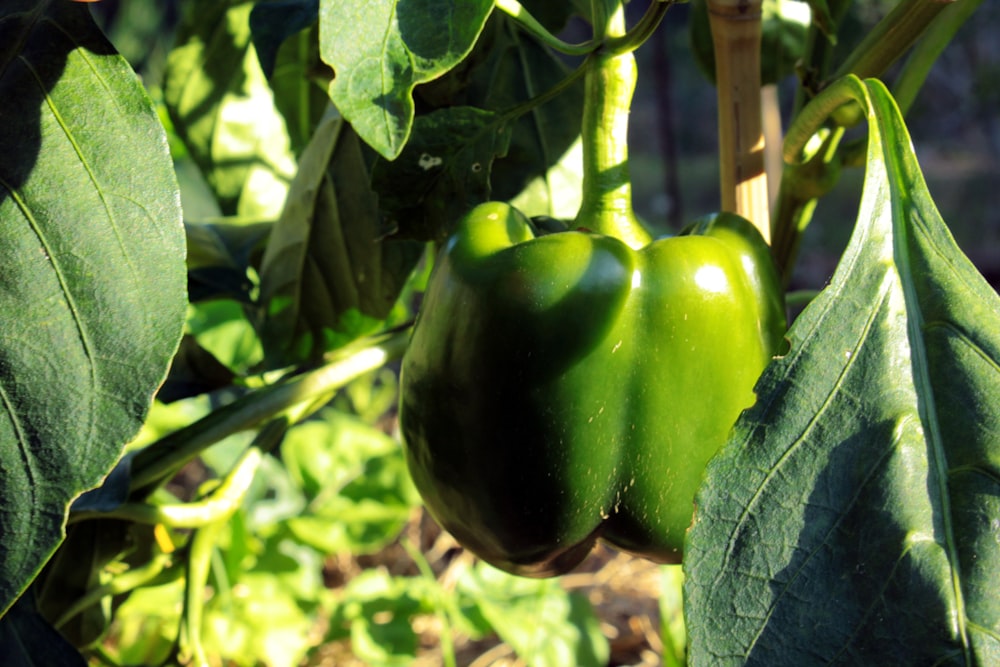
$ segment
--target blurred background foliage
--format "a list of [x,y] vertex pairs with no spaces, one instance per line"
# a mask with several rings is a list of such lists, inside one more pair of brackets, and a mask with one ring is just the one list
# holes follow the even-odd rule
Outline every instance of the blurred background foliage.
[[[391,366],[353,383],[315,416],[290,430],[278,457],[266,457],[247,500],[218,537],[205,614],[205,649],[235,665],[297,665],[526,664],[533,665],[682,664],[684,641],[677,568],[661,568],[601,549],[576,573],[555,581],[518,580],[476,563],[422,514],[394,433],[395,371]],[[994,286],[1000,284],[1000,88],[1000,3],[985,3],[941,57],[907,119],[930,190],[958,242]],[[657,34],[636,53],[641,73],[631,120],[631,164],[637,213],[665,234],[716,208],[718,196],[715,96],[690,52],[689,5],[672,8]],[[188,331],[215,359],[214,373],[221,387],[261,361],[264,354],[240,303],[253,291],[253,276],[241,275],[287,190],[281,167],[262,182],[269,197],[219,203],[204,171],[163,111],[191,233],[202,235],[193,249],[210,247],[204,236],[218,233],[219,252],[228,255],[237,276],[218,275],[218,256],[209,261],[215,273],[192,285],[208,298],[192,307]],[[180,0],[103,0],[91,8],[113,43],[136,69],[153,98],[162,104],[168,57],[186,4]],[[100,651],[120,664],[156,664],[170,655],[181,611],[183,580],[168,578],[121,601],[113,631]],[[845,171],[835,191],[821,201],[804,239],[793,289],[819,289],[828,280],[851,232],[863,177],[861,169]],[[168,491],[182,499],[229,470],[250,436],[235,436],[217,445],[180,475]],[[202,416],[228,398],[224,391],[157,405],[136,445],[151,441]],[[886,0],[857,0],[841,35],[862,35],[894,4]],[[308,121],[290,122],[285,152],[300,154],[309,138]],[[778,83],[778,98],[786,123],[796,83],[790,78]],[[155,537],[167,552],[186,536],[165,534]],[[571,22],[564,35],[573,42],[586,26]],[[850,50],[851,39],[842,39],[838,49]],[[631,3],[636,19],[645,4]],[[396,312],[396,322],[412,314]]]

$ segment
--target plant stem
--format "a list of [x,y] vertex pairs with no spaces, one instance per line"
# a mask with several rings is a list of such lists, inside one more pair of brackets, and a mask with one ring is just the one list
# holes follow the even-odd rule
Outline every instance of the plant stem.
[[[599,52],[592,55],[585,64],[585,91],[582,126],[583,168],[582,202],[575,221],[575,226],[620,239],[631,247],[639,248],[648,244],[651,238],[634,214],[628,159],[628,120],[636,79],[636,65],[632,53],[615,54]],[[606,23],[600,31],[603,36],[614,37],[625,33],[624,9],[619,3],[617,9],[605,15]],[[601,0],[594,3],[597,16]]]
[[899,3],[871,30],[840,66],[832,78],[836,79],[848,74],[853,74],[862,79],[880,75],[913,45],[939,13],[951,4],[955,0],[908,0]]
[[98,604],[104,598],[120,595],[162,579],[164,572],[169,572],[172,568],[175,574],[180,575],[180,568],[175,568],[174,557],[169,554],[160,554],[147,563],[116,575],[107,583],[89,590],[83,595],[74,601],[53,624],[54,628],[60,629],[73,618],[90,607]]
[[904,116],[911,106],[923,84],[932,66],[959,29],[981,4],[984,0],[959,0],[944,8],[926,31],[911,53],[893,87],[892,94]]
[[495,7],[508,15],[513,19],[523,28],[542,42],[555,50],[568,55],[585,55],[591,52],[596,48],[596,44],[593,40],[577,44],[568,43],[552,34],[540,23],[516,0],[495,0]]
[[633,51],[651,37],[662,20],[670,6],[674,5],[676,0],[651,0],[647,10],[639,21],[625,33],[619,36],[607,37],[601,49],[608,54],[619,54]]
[[315,370],[301,374],[281,383],[257,391],[214,411],[200,420],[153,443],[136,454],[132,462],[131,497],[141,498],[172,477],[178,470],[208,447],[233,434],[254,428],[301,404],[312,402],[339,389],[362,374],[379,368],[389,361],[400,357],[405,349],[409,339],[409,326],[340,351],[332,362]]
[[[237,465],[208,497],[200,501],[188,503],[162,504],[127,502],[108,512],[94,511],[70,513],[68,524],[88,519],[120,519],[147,525],[163,524],[172,528],[185,529],[201,527],[229,516],[239,507],[253,479],[261,458],[261,448],[253,447],[242,457]],[[258,438],[270,439],[273,432],[284,433],[284,424],[277,419],[262,430]]]
[[764,168],[764,138],[761,115],[760,49],[761,41],[761,14],[762,0],[709,0],[708,4],[716,64],[720,165],[721,210],[736,213],[750,220],[758,229],[766,241],[770,242],[770,219],[766,172]]
[[194,667],[209,667],[209,663],[202,644],[201,635],[205,597],[205,589],[208,582],[211,566],[211,556],[222,529],[225,525],[225,521],[219,521],[194,531],[190,546],[182,623],[182,635],[184,639],[184,652]]

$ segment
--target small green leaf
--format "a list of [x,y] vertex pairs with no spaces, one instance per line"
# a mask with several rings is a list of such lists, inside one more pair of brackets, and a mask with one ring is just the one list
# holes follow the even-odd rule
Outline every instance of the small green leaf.
[[374,428],[346,414],[328,410],[324,420],[304,423],[291,430],[282,446],[283,456],[290,475],[298,484],[309,502],[302,516],[288,518],[287,526],[299,541],[327,554],[342,553],[367,553],[378,549],[396,537],[410,516],[412,509],[419,501],[408,475],[399,443]]
[[251,572],[242,574],[233,590],[227,595],[217,596],[207,605],[205,622],[209,630],[205,635],[204,642],[207,654],[228,660],[241,667],[252,667],[263,664],[273,667],[294,667],[301,664],[310,645],[310,630],[315,623],[284,585],[280,578],[269,572]]
[[1000,410],[1000,299],[957,247],[929,195],[899,110],[880,81],[850,77],[813,102],[854,98],[867,113],[869,136],[866,179],[855,233],[828,288],[809,305],[790,330],[791,350],[766,370],[757,388],[759,402],[739,420],[729,443],[709,465],[685,555],[685,601],[693,664],[792,666],[810,664],[927,665],[989,665],[1000,661],[1000,602],[996,588],[1000,561]]
[[531,667],[558,667],[569,665],[600,667],[607,664],[610,650],[587,598],[564,590],[556,579],[529,579],[508,575],[482,562],[459,579],[458,592],[476,607],[500,637]]
[[106,41],[84,4],[49,0],[5,0],[0,11],[0,267],[0,517],[0,616],[15,601],[62,540],[66,506],[77,494],[98,484],[120,455],[123,444],[138,431],[179,342],[185,307],[184,241],[178,190],[162,124],[134,72]]
[[398,156],[409,136],[414,118],[413,90],[416,85],[436,78],[458,64],[471,50],[493,8],[493,0],[320,0],[320,50],[323,60],[334,68],[336,75],[330,87],[330,95],[339,110],[355,128],[362,139],[384,157],[391,160]]
[[364,570],[349,582],[342,592],[340,601],[331,619],[328,638],[335,639],[350,636],[354,655],[366,664],[388,667],[402,667],[413,664],[419,640],[411,621],[413,616],[433,611],[434,586],[438,583],[419,578],[394,577],[383,569]]

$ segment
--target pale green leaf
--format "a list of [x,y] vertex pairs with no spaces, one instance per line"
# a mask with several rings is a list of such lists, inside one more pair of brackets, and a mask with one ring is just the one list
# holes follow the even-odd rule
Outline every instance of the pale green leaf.
[[262,70],[251,40],[249,17],[255,3],[247,0],[191,4],[180,31],[177,45],[169,54],[164,84],[164,96],[174,127],[215,193],[225,214],[236,214],[249,219],[275,219],[280,212],[295,166],[283,117],[276,109],[272,93]]

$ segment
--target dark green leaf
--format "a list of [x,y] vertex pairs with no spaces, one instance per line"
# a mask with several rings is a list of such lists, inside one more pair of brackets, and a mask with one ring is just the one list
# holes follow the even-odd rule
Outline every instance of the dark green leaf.
[[180,400],[208,393],[231,385],[236,377],[232,370],[225,366],[209,352],[198,344],[192,335],[184,335],[178,352],[174,358],[166,380],[157,393],[157,399],[167,404]]
[[397,157],[409,137],[414,117],[413,89],[418,84],[437,78],[458,64],[471,50],[493,7],[493,0],[320,0],[320,51],[323,58],[337,72],[329,91],[334,103],[366,143],[389,160]]
[[248,0],[191,4],[178,36],[177,45],[169,54],[164,84],[164,98],[175,129],[216,194],[226,215],[238,214],[246,218],[273,219],[278,215],[295,168],[284,121],[275,107],[273,97],[251,41],[249,15],[255,3]]
[[3,656],[4,667],[86,667],[86,662],[77,650],[62,637],[35,609],[30,595],[25,595],[0,621],[0,656]]
[[184,243],[177,186],[162,125],[134,73],[105,40],[84,5],[59,1],[7,0],[0,10],[0,266],[0,444],[0,615],[36,575],[61,540],[66,506],[77,494],[98,484],[119,456],[123,443],[138,431],[179,341],[184,317]]
[[[582,77],[577,84],[567,89],[554,99],[529,111],[514,122],[509,146],[504,155],[494,163],[491,175],[492,198],[505,201],[511,199],[523,190],[530,180],[543,174],[557,163],[579,136],[582,116],[583,98],[583,82]],[[486,108],[502,111],[542,94],[562,82],[569,74],[568,68],[553,52],[529,35],[524,34],[510,19],[504,19],[500,42],[491,52],[484,73],[489,72],[488,77],[477,77],[473,84],[481,88],[481,97]]]
[[552,215],[557,209],[550,196],[557,189],[546,175],[579,136],[582,102],[582,85],[571,86],[554,99],[511,119],[503,114],[561,83],[569,73],[564,63],[502,13],[492,16],[472,52],[460,65],[441,78],[414,91],[423,112],[416,118],[411,143],[394,162],[378,161],[373,179],[382,212],[403,237],[439,240],[447,236],[460,215],[488,198],[507,200],[522,192],[533,178],[546,178],[532,188],[532,213]]
[[379,195],[379,205],[388,222],[403,237],[424,240],[441,240],[447,237],[459,217],[490,197],[490,175],[494,159],[506,152],[510,139],[510,127],[499,114],[470,107],[453,107],[439,110],[416,119],[412,139],[394,162],[379,160],[374,167],[372,183]]
[[868,167],[856,230],[830,286],[804,311],[790,331],[791,351],[770,366],[757,387],[759,401],[737,424],[730,442],[708,468],[685,558],[685,595],[693,664],[768,666],[818,664],[912,665],[991,665],[1000,662],[1000,606],[996,574],[1000,566],[1000,299],[955,244],[928,193],[899,112],[881,82],[850,79],[846,84],[867,113],[869,130]]
[[264,311],[261,332],[267,358],[272,367],[313,359],[377,328],[391,310],[422,249],[418,244],[382,238],[375,195],[370,189],[360,141],[347,123],[333,114],[319,128],[301,158],[299,171],[281,216],[272,231],[261,266],[261,301]]
[[286,39],[316,23],[319,11],[319,0],[273,0],[256,4],[251,11],[249,21],[253,43],[265,75],[269,78],[273,75],[279,49]]
[[258,263],[264,243],[273,223],[243,223],[239,224],[220,222],[216,223],[186,223],[187,261],[189,276],[189,301],[194,302],[222,298],[226,298],[250,304],[250,292],[253,287],[248,275],[248,269]]

